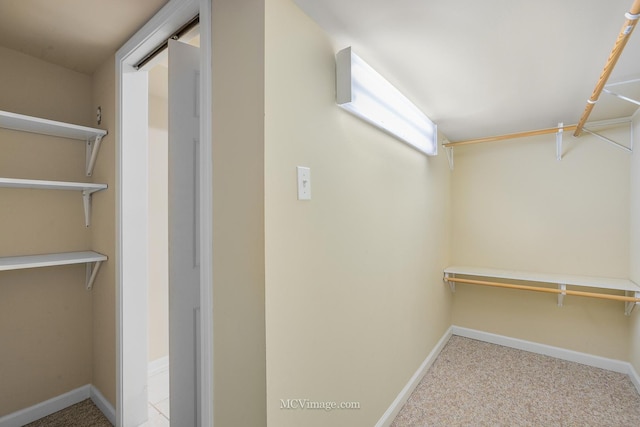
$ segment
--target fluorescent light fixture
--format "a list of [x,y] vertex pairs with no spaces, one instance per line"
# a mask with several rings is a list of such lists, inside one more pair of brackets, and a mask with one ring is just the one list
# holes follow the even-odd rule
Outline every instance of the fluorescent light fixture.
[[355,115],[387,132],[424,153],[428,155],[437,155],[437,126],[408,99],[357,55],[353,53],[351,47],[347,47],[336,54],[337,100],[338,105]]

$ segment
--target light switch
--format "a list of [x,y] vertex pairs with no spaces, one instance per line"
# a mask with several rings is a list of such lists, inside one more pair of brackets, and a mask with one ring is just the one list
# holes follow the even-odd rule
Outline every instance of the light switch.
[[311,189],[310,172],[310,168],[298,166],[297,169],[298,196],[298,200],[311,200]]

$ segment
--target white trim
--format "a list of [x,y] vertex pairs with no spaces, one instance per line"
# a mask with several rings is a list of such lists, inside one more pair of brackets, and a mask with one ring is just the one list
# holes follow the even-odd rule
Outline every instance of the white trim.
[[630,374],[630,364],[627,362],[561,348],[505,336],[457,326],[452,326],[452,334],[508,347],[531,352],[599,368],[626,374]]
[[104,396],[95,386],[91,385],[90,388],[90,397],[93,402],[100,410],[111,423],[115,425],[116,421],[116,413],[114,408],[108,400]]
[[20,427],[73,405],[82,401],[90,397],[90,385],[85,385],[27,408],[15,412],[4,416],[0,418],[0,427]]
[[452,328],[450,327],[441,338],[414,374],[376,424],[375,427],[389,427],[393,421],[413,392],[444,347],[452,334]]
[[213,269],[212,261],[213,257],[213,196],[212,113],[212,0],[199,0],[201,72],[200,77],[200,141],[200,252],[201,256],[200,267],[200,408],[201,416],[200,427],[213,427],[214,423],[213,344]]
[[207,427],[213,426],[213,375],[212,254],[212,195],[211,118],[212,114],[211,55],[211,0],[171,0],[116,53],[117,121],[117,191],[116,222],[117,244],[116,252],[117,306],[117,321],[116,425],[120,427],[137,425],[147,419],[146,397],[147,365],[146,350],[135,350],[146,342],[146,313],[146,301],[140,301],[147,282],[146,262],[142,259],[132,260],[125,254],[136,253],[144,259],[147,239],[131,238],[125,230],[137,230],[143,233],[147,206],[142,200],[147,185],[139,182],[137,188],[132,188],[127,176],[144,174],[144,165],[140,164],[141,154],[133,148],[133,156],[128,155],[135,144],[122,142],[138,140],[142,130],[135,126],[148,121],[133,118],[138,111],[132,110],[128,99],[132,97],[137,101],[145,97],[131,92],[133,69],[132,65],[162,40],[168,38],[175,29],[199,12],[201,37],[201,114],[203,118],[201,128],[201,227],[201,300],[200,304],[201,322],[201,426]]
[[639,394],[640,392],[640,377],[638,373],[635,369],[633,365],[634,364],[629,363],[629,376],[631,381],[634,385]]
[[148,365],[148,376],[151,376],[161,372],[169,369],[169,359],[168,355],[163,357],[159,358],[149,362]]

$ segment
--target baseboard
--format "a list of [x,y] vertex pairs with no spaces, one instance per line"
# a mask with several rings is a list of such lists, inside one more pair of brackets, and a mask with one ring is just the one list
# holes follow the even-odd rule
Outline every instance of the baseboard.
[[91,385],[90,388],[90,397],[93,402],[101,411],[110,422],[114,425],[116,424],[116,415],[115,408],[111,404],[104,396],[95,386]]
[[441,338],[414,374],[376,424],[375,427],[389,427],[426,373],[438,356],[451,336],[452,334],[452,328],[449,328]]
[[115,411],[113,407],[106,398],[102,395],[98,389],[91,385],[87,384],[63,394],[32,406],[7,415],[0,418],[0,427],[19,427],[47,416],[80,402],[90,398],[103,413],[111,423],[115,425]]
[[640,377],[638,373],[635,369],[633,365],[629,362],[629,376],[639,394],[640,392]]
[[620,373],[627,374],[637,390],[640,394],[640,376],[631,363],[547,345],[472,329],[456,326],[451,326],[439,341],[374,427],[389,427],[419,383],[440,353],[451,336],[455,335],[535,353],[612,371]]
[[165,356],[154,360],[148,363],[148,375],[151,376],[158,373],[168,369],[169,367],[169,356]]
[[0,427],[20,427],[82,401],[90,397],[90,385],[86,385],[32,406],[4,416],[0,418]]
[[452,334],[473,339],[504,346],[531,352],[599,368],[625,374],[629,374],[631,365],[627,362],[617,360],[561,348],[533,342],[472,329],[456,326],[452,326]]

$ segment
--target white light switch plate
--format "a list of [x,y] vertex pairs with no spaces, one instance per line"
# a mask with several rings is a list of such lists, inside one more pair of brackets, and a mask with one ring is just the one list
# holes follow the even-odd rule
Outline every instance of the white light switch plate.
[[298,196],[298,200],[311,200],[311,193],[310,168],[298,166],[297,169]]

